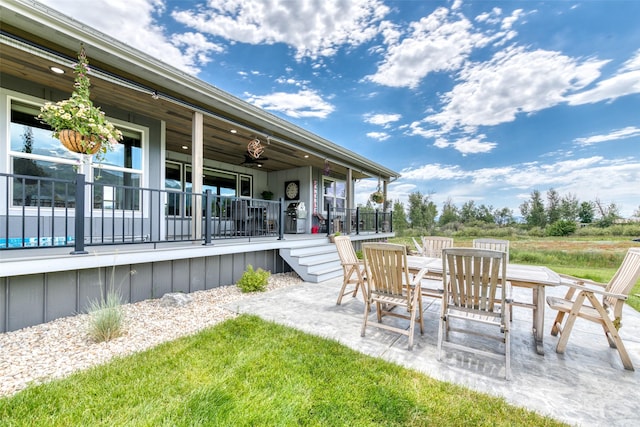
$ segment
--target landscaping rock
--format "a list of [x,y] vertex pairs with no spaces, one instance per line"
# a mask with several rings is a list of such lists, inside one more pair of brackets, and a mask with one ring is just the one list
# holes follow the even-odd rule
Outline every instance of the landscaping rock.
[[186,305],[192,302],[192,298],[190,295],[182,293],[166,293],[161,299],[159,304],[163,307],[181,307]]

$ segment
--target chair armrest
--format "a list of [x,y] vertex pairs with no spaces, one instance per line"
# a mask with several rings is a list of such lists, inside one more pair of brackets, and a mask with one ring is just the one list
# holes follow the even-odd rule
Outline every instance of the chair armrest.
[[428,268],[421,268],[419,272],[415,274],[411,282],[412,287],[413,286],[419,286],[420,282],[428,272]]
[[618,299],[623,300],[628,300],[628,295],[620,294],[609,292],[603,289],[603,284],[597,282],[587,281],[585,282],[581,281],[577,283],[570,282],[566,282],[561,280],[561,284],[569,287],[580,292],[587,292]]
[[606,284],[597,282],[587,279],[579,278],[572,276],[564,274],[559,274],[561,280],[560,284],[579,288],[579,286],[587,285],[590,286],[596,286],[604,288],[608,285]]

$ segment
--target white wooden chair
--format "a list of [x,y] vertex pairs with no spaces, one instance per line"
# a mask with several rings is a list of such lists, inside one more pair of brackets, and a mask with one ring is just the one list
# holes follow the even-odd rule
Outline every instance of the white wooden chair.
[[480,238],[478,239],[474,239],[472,243],[472,248],[493,250],[505,252],[507,256],[505,261],[509,262],[509,241],[500,239]]
[[[423,236],[421,239],[421,255],[425,257],[434,258],[442,258],[442,250],[448,248],[453,247],[454,242],[453,238],[438,236]],[[442,284],[442,279],[440,274],[431,274],[427,273],[423,281],[421,282],[422,294],[424,296],[436,298],[441,298],[443,293]]]
[[[510,356],[510,312],[509,287],[506,281],[506,252],[469,248],[449,248],[443,250],[443,284],[444,290],[438,336],[438,360],[441,360],[443,347],[447,347],[497,359],[503,359],[505,363],[505,379],[511,378]],[[504,344],[504,354],[471,346],[462,341],[449,341],[449,331],[456,331],[501,340]],[[500,334],[491,334],[470,327],[473,322],[494,327],[499,330]],[[456,326],[452,326],[453,319]]]
[[[408,349],[412,350],[415,323],[419,323],[421,335],[424,331],[420,282],[427,270],[423,269],[411,279],[407,263],[406,246],[388,243],[362,243],[367,279],[367,292],[364,311],[364,319],[361,332],[361,337],[365,335],[371,305],[376,304],[377,323],[371,322],[369,325],[403,334],[408,336]],[[384,315],[410,320],[409,329],[388,324],[382,323]],[[401,308],[405,309],[407,314],[402,313]]]
[[[366,291],[364,283],[365,279],[364,268],[364,261],[358,259],[352,243],[348,235],[334,236],[334,243],[335,243],[343,270],[343,282],[336,304],[340,306],[343,296],[350,294],[355,297],[359,289],[362,289],[364,299],[366,299]],[[347,290],[348,285],[355,285],[353,290]]]
[[[633,365],[618,331],[622,325],[622,310],[629,293],[640,278],[640,248],[630,248],[627,253],[621,265],[608,284],[604,284],[565,275],[561,275],[563,285],[570,286],[564,298],[552,297],[546,297],[547,304],[553,309],[558,311],[550,333],[555,336],[560,332],[560,338],[556,347],[556,353],[564,353],[569,338],[576,319],[581,318],[600,324],[611,347],[617,349],[625,369],[634,371]],[[565,314],[569,314],[566,320],[562,325]]]
[[426,257],[435,258],[442,258],[442,249],[453,247],[454,242],[453,238],[448,237],[434,236],[424,236],[421,238],[422,246],[422,251],[421,255]]

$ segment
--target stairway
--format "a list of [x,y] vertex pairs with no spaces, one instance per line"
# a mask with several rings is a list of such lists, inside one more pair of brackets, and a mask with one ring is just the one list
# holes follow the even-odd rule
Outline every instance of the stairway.
[[303,280],[308,282],[317,283],[342,276],[343,273],[338,253],[334,244],[328,242],[323,244],[290,248],[281,248],[279,251],[280,255],[289,265]]

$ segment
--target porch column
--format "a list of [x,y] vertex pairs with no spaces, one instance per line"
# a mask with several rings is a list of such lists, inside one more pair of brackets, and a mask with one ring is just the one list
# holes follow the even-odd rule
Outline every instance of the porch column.
[[202,183],[203,179],[203,115],[199,112],[194,112],[192,120],[192,235],[192,239],[200,239],[202,236],[202,199],[203,187]]
[[346,188],[346,206],[347,210],[353,209],[354,207],[354,199],[353,188],[354,182],[353,184],[352,170],[351,168],[347,168],[346,183],[347,183]]
[[383,211],[386,212],[390,207],[390,203],[389,205],[387,196],[388,186],[388,181],[384,180],[383,183],[383,190],[382,188],[384,200],[383,205]]

